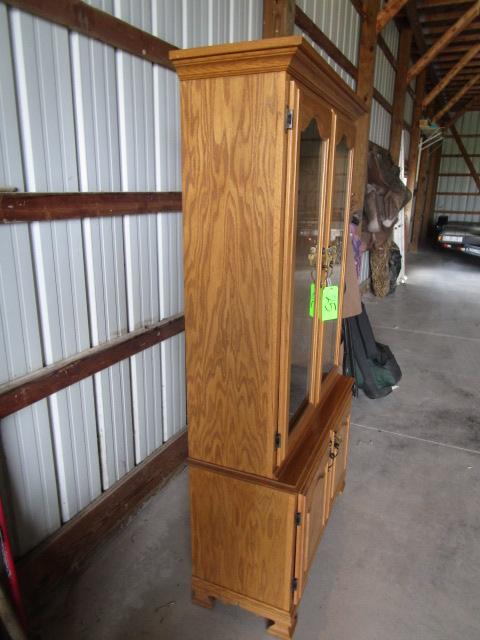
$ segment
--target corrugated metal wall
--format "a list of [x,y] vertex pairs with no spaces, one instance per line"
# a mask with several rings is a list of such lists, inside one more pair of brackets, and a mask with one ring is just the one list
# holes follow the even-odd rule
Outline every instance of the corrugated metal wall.
[[[178,85],[174,73],[0,3],[0,185],[28,191],[174,191],[181,190]],[[181,213],[168,213],[0,226],[0,384],[130,331],[183,310]],[[70,518],[186,425],[183,333],[2,420],[0,431],[1,492],[7,507],[17,554],[25,553]],[[262,0],[98,0],[91,3],[180,47],[262,37]]]
[[[350,0],[297,0],[297,4],[354,65],[358,65],[358,47],[360,31],[360,18]],[[303,35],[351,88],[355,89],[356,81],[344,70],[304,33],[296,26],[295,32]]]
[[[480,222],[480,197],[475,183],[469,172],[468,168],[452,135],[445,136],[442,147],[442,157],[440,167],[435,206],[435,220],[440,215],[448,215],[449,220],[468,221]],[[465,113],[456,123],[456,127],[459,134],[464,136],[462,140],[478,172],[480,172],[480,122],[479,111]],[[468,174],[455,176],[441,174]],[[442,195],[446,193],[459,194],[457,195]],[[467,193],[472,195],[459,195]]]
[[[375,64],[374,87],[391,106],[393,104],[395,80],[396,72],[381,48],[377,45]],[[370,124],[370,140],[382,147],[388,149],[390,141],[391,115],[374,97],[372,105]],[[394,22],[390,22],[382,31],[382,35],[388,47],[396,59],[398,55],[399,33],[397,28]]]

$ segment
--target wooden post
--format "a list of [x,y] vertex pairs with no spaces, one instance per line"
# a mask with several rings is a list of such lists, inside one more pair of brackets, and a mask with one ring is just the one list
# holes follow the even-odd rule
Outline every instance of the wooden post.
[[421,229],[420,234],[421,243],[425,241],[428,233],[429,224],[432,219],[434,214],[439,172],[442,155],[442,141],[435,148],[431,154],[431,160],[429,164],[427,189],[425,206],[423,212]]
[[381,0],[366,0],[364,4],[365,13],[361,24],[357,86],[356,91],[368,112],[357,121],[357,132],[355,154],[355,160],[352,179],[352,213],[357,213],[362,217],[367,170],[367,161],[371,107],[374,87],[373,87],[375,63],[376,43],[376,20]]
[[295,0],[264,0],[263,7],[263,38],[280,37],[294,34],[295,16]]
[[406,28],[401,31],[400,38],[397,70],[396,74],[390,139],[390,153],[395,164],[398,164],[399,160],[402,132],[404,127],[404,116],[405,100],[407,89],[407,85],[405,81],[405,77],[409,64],[413,32],[411,28]]
[[480,180],[479,176],[471,159],[455,126],[456,125],[451,124],[450,129],[453,135],[461,153],[467,165],[471,175],[475,182],[480,194]]
[[419,171],[419,176],[415,199],[415,205],[412,223],[412,238],[410,248],[413,252],[417,252],[420,235],[420,231],[422,226],[422,219],[426,202],[428,178],[428,170],[430,162],[430,150],[427,149],[422,152]]
[[[416,84],[415,98],[412,117],[412,130],[411,134],[408,161],[407,188],[413,193],[415,188],[417,164],[419,151],[418,147],[420,139],[420,133],[419,122],[422,111],[422,102],[425,90],[426,76],[426,69],[419,74]],[[405,218],[404,224],[405,230],[405,247],[407,251],[410,243],[410,219],[413,201],[413,196],[411,201],[406,205],[404,210]]]

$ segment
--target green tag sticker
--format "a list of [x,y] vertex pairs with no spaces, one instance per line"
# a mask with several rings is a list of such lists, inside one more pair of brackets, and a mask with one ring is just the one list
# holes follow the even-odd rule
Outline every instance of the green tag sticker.
[[322,321],[330,320],[334,320],[338,318],[338,286],[333,285],[331,286],[327,286],[323,288],[322,297]]
[[315,309],[315,283],[311,281],[310,286],[310,290],[309,311],[309,315],[312,319],[314,317]]

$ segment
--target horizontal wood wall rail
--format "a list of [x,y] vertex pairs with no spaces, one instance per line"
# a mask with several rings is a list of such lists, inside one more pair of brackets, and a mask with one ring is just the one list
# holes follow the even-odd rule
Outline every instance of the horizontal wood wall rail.
[[70,358],[51,365],[33,373],[17,378],[6,384],[0,386],[0,418],[7,416],[96,373],[184,331],[184,319],[183,314],[166,319],[151,326],[139,329],[82,352]]
[[[442,154],[442,157],[447,158],[463,158],[462,154]],[[469,154],[471,158],[480,157],[480,154]]]
[[384,54],[391,66],[396,70],[398,69],[397,61],[394,56],[390,48],[381,34],[377,34],[377,43],[380,48]]
[[443,173],[439,173],[439,177],[472,177],[470,173],[452,172],[449,173],[445,172]]
[[[470,134],[466,134],[462,133],[462,138],[480,138],[480,133],[478,134],[473,134],[475,133]],[[455,137],[451,134],[446,134],[445,133],[444,138],[453,138]]]
[[351,76],[357,80],[358,69],[305,13],[296,4],[295,11],[295,23],[299,28],[310,36],[315,43],[319,46],[340,66]]
[[467,192],[450,192],[444,191],[446,192],[437,191],[437,195],[454,196],[461,196],[480,197],[478,191],[477,193]]
[[51,598],[51,590],[57,585],[80,570],[82,563],[116,528],[156,491],[178,470],[187,462],[187,435],[185,431],[168,441],[158,450],[152,454],[51,536],[19,561],[17,568],[23,592],[33,613],[39,612],[43,604]]
[[7,4],[82,34],[143,59],[169,69],[175,70],[168,57],[168,52],[177,47],[90,5],[80,0],[2,0]]
[[386,99],[378,90],[374,88],[373,93],[373,97],[388,113],[392,114],[393,111],[393,107]]
[[182,210],[182,192],[149,192],[47,193],[24,193],[8,192],[0,194],[0,222],[7,223],[80,218],[89,217],[99,217],[116,215],[164,212],[178,212]]
[[480,216],[480,211],[470,211],[448,210],[442,210],[436,209],[434,214],[445,215],[461,215],[476,216]]

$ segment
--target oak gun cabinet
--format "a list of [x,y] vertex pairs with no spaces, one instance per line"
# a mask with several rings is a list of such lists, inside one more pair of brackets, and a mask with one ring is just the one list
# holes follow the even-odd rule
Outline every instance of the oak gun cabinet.
[[[352,380],[341,375],[340,356],[341,313],[351,176],[355,141],[355,120],[365,112],[358,98],[302,37],[289,37],[170,52],[180,79],[182,133],[186,350],[193,578],[193,600],[209,608],[216,598],[241,606],[270,620],[269,633],[280,638],[292,638],[297,608],[316,549],[337,494],[343,490],[346,472]],[[323,294],[328,285],[333,293],[333,313],[327,315]]]

